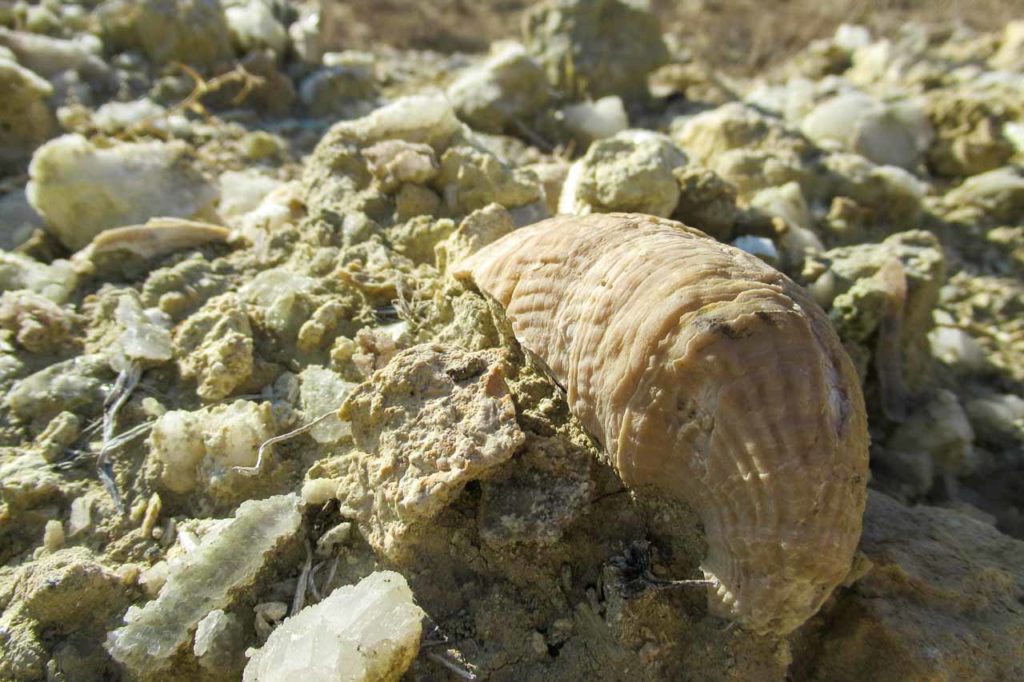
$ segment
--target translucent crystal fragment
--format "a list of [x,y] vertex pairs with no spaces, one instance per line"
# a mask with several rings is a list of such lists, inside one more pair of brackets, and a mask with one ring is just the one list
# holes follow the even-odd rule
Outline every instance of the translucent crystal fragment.
[[413,595],[402,575],[388,570],[371,574],[356,585],[339,588],[318,604],[306,608],[282,623],[270,636],[263,648],[251,652],[251,658],[244,671],[243,682],[274,682],[280,680],[302,680],[306,682],[379,682],[399,679],[418,653],[423,612],[413,601]]
[[108,634],[106,646],[112,657],[140,678],[148,679],[168,665],[173,655],[182,647],[191,643],[198,624],[213,610],[227,607],[240,589],[252,583],[279,543],[297,532],[302,519],[296,495],[283,495],[260,500],[247,501],[240,505],[233,519],[218,532],[205,537],[188,562],[172,573],[157,598],[141,608],[131,608],[126,616],[126,625]]

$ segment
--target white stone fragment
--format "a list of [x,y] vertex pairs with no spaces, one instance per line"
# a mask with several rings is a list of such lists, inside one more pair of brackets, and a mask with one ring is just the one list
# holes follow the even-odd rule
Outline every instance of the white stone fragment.
[[30,179],[27,189],[28,201],[42,215],[57,238],[70,249],[82,249],[102,230],[129,225],[141,224],[154,217],[200,217],[212,204],[218,193],[187,160],[188,145],[182,141],[169,142],[121,143],[106,147],[97,146],[81,135],[69,134],[48,142],[36,151],[29,168]]
[[332,130],[338,131],[345,136],[354,138],[367,145],[384,140],[397,139],[434,145],[446,143],[461,126],[449,101],[442,94],[427,94],[402,97],[382,107],[359,119],[336,124]]
[[617,96],[607,96],[594,101],[586,101],[567,106],[561,111],[565,123],[572,133],[588,139],[594,140],[612,136],[628,128],[629,122],[622,99]]
[[780,258],[780,254],[772,241],[765,237],[750,235],[744,235],[735,239],[731,244],[733,246],[758,257],[770,263],[777,263]]
[[356,585],[338,588],[320,603],[307,607],[281,624],[270,636],[262,648],[252,652],[243,675],[243,682],[275,682],[292,679],[307,682],[381,682],[399,679],[418,653],[424,612],[413,602],[413,595],[402,575],[390,571],[380,571],[372,574]]
[[92,500],[88,497],[83,495],[75,498],[72,502],[70,506],[68,525],[66,534],[69,538],[73,538],[90,528],[92,524],[91,513]]
[[219,180],[221,196],[218,206],[218,214],[226,220],[233,221],[259,208],[266,197],[283,184],[281,181],[253,170],[244,171],[226,171],[219,176]]
[[928,148],[933,136],[931,126],[921,107],[913,101],[885,103],[859,92],[847,92],[822,102],[805,117],[801,125],[802,132],[818,144],[836,143],[843,149],[858,153],[878,164],[912,168],[919,162],[921,154]]
[[860,25],[843,23],[838,26],[834,35],[833,40],[834,44],[848,52],[852,52],[858,48],[865,47],[870,44],[872,39],[870,31],[867,27]]
[[162,363],[173,358],[173,347],[170,333],[171,321],[167,314],[155,309],[144,310],[136,297],[129,295],[120,297],[115,314],[116,320],[123,328],[118,345],[113,351],[112,366],[119,371],[125,370],[132,362]]
[[167,112],[166,108],[148,98],[144,98],[128,102],[109,102],[99,107],[93,116],[93,122],[102,132],[113,133],[131,129],[142,124],[159,129],[166,129],[168,125],[165,119]]
[[253,583],[280,543],[298,532],[302,519],[296,495],[284,495],[243,502],[234,515],[218,532],[208,534],[188,561],[172,572],[158,597],[141,608],[132,608],[125,617],[126,625],[109,633],[105,645],[112,657],[140,679],[159,679],[159,673],[169,665],[175,653],[192,641],[192,634],[200,622],[213,610],[228,607],[239,592]]
[[938,326],[929,332],[928,337],[932,355],[946,363],[971,371],[978,371],[984,368],[987,363],[985,352],[982,346],[975,338],[965,331],[956,327]]
[[58,304],[64,303],[77,285],[77,274],[69,261],[61,259],[54,261],[48,265],[35,260],[25,255],[17,253],[0,252],[0,291],[10,291],[26,289],[43,296]]
[[244,3],[227,7],[224,12],[230,34],[234,43],[240,52],[244,53],[255,49],[268,48],[280,56],[288,45],[288,32],[274,15],[270,3],[265,0],[249,0]]
[[214,483],[231,475],[233,467],[252,467],[255,463],[260,445],[274,435],[275,426],[270,402],[258,403],[238,400],[230,404],[192,412],[181,410],[169,411],[159,418],[153,427],[150,439],[151,455],[162,465],[161,481],[170,490],[180,493],[190,492],[200,484]]

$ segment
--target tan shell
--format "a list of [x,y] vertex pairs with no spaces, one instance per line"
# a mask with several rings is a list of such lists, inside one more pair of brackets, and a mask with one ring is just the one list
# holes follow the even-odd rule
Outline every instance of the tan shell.
[[108,229],[99,233],[88,246],[76,253],[73,258],[84,261],[98,254],[120,251],[131,252],[145,259],[151,259],[184,249],[194,248],[210,242],[225,242],[230,236],[231,232],[227,228],[209,223],[170,217],[160,217],[151,219],[144,224]]
[[701,567],[712,583],[708,598],[712,611],[760,632],[788,633],[812,616],[848,572],[859,539],[866,494],[868,437],[863,397],[852,365],[821,309],[801,287],[755,258],[681,224],[634,213],[555,218],[518,230],[490,245],[456,267],[456,276],[469,279],[504,306],[519,342],[542,360],[565,389],[572,411],[605,447],[625,484],[635,489],[653,487],[684,499],[704,522],[709,550]]

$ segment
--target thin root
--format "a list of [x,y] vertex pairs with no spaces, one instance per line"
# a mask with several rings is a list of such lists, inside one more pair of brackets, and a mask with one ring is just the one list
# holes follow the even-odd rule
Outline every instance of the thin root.
[[236,466],[232,469],[244,475],[255,475],[261,472],[264,455],[266,448],[276,443],[288,440],[296,436],[309,431],[315,426],[333,415],[337,414],[337,410],[332,410],[318,417],[312,421],[287,433],[276,436],[265,441],[261,444],[258,450],[256,463],[252,467]]

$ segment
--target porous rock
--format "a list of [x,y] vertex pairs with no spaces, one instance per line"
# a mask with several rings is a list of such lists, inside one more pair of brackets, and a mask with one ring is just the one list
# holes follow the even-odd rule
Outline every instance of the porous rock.
[[570,169],[559,203],[560,212],[580,214],[592,212],[631,211],[666,217],[674,211],[679,199],[680,189],[674,172],[686,163],[686,157],[667,137],[648,131],[625,131],[612,137],[594,142],[576,168]]
[[355,518],[372,546],[386,556],[401,555],[403,537],[414,524],[427,522],[459,494],[468,482],[486,476],[489,470],[508,460],[525,439],[516,422],[516,412],[505,379],[508,370],[501,350],[470,352],[427,344],[401,352],[370,381],[353,390],[341,409],[341,417],[351,421],[353,439],[358,450],[343,457],[344,475],[337,492],[343,508]]

